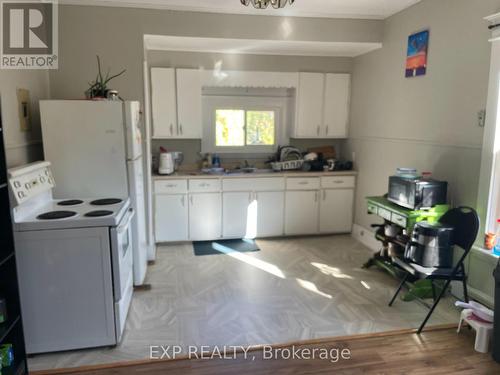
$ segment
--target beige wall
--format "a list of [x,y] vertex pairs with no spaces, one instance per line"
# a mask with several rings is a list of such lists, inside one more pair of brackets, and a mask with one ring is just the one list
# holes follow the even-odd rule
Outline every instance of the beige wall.
[[[490,34],[483,17],[500,10],[500,0],[426,0],[386,20],[384,28],[383,48],[379,50],[354,59],[350,138],[344,153],[348,155],[355,154],[355,163],[359,173],[355,218],[356,223],[368,228],[374,217],[366,215],[365,196],[380,195],[387,191],[387,179],[398,166],[410,167],[415,166],[421,171],[431,171],[436,178],[449,180],[450,186],[450,197],[454,205],[465,204],[475,206],[476,201],[483,130],[477,124],[477,112],[486,106],[490,51],[488,40]],[[408,34],[430,28],[430,42],[427,76],[404,79],[404,65]]]
[[[49,87],[48,72],[41,70],[0,70],[0,90],[2,122],[5,130],[4,139],[6,150],[7,163],[8,167],[12,167],[43,159],[39,114],[38,101],[49,97]],[[32,130],[25,132],[20,130],[20,125],[17,96],[17,88],[29,89],[30,93],[32,120],[31,118]]]
[[54,98],[81,98],[89,82],[96,77],[95,55],[100,54],[105,67],[111,66],[115,70],[127,68],[126,76],[115,81],[113,87],[119,90],[123,97],[143,100],[142,72],[143,52],[143,34],[187,36],[263,39],[358,42],[379,42],[382,37],[382,22],[374,20],[338,20],[303,18],[291,18],[216,14],[147,9],[111,7],[63,6],[59,10],[59,70],[50,72],[51,93]]

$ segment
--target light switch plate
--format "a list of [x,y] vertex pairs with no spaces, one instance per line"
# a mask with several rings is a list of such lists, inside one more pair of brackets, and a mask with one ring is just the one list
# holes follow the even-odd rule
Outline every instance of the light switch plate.
[[18,109],[20,125],[20,129],[23,133],[31,130],[31,113],[30,92],[26,89],[18,88],[17,91]]
[[483,110],[478,111],[477,115],[478,121],[478,126],[480,127],[484,127],[485,125],[486,110],[483,109]]

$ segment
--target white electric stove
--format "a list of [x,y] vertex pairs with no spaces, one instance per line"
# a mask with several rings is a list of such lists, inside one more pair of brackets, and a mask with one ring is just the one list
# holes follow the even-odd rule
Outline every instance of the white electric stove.
[[57,200],[52,198],[52,190],[55,186],[49,162],[38,162],[9,170],[9,182],[14,203],[13,214],[17,265],[19,277],[20,293],[27,352],[31,354],[101,346],[116,345],[121,339],[133,291],[133,264],[131,223],[134,213],[128,198],[74,199]]

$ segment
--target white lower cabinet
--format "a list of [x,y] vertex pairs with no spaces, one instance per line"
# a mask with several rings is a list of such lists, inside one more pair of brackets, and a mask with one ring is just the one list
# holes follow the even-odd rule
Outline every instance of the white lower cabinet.
[[315,190],[309,191],[286,191],[285,208],[285,234],[289,235],[308,234],[318,233],[318,209],[319,191]]
[[256,224],[256,218],[251,215],[252,212],[253,193],[249,192],[225,192],[223,195],[222,206],[223,204],[223,238],[233,238],[254,237],[253,233],[251,233]]
[[155,228],[156,242],[161,242],[184,241],[188,240],[188,217],[187,194],[174,194],[170,195],[158,194],[155,197]]
[[192,240],[211,240],[220,238],[222,233],[222,225],[221,216],[222,210],[221,193],[200,193],[198,194],[189,194],[189,238]]
[[353,209],[354,189],[326,189],[321,191],[320,210],[320,217],[319,222],[320,232],[325,233],[344,233],[351,232],[353,216]]
[[284,233],[284,210],[285,192],[258,192],[256,195],[256,208],[257,212],[256,215],[257,219],[256,230],[256,237],[265,237],[282,236]]
[[352,227],[355,176],[329,176],[313,177],[274,177],[238,178],[172,179],[155,182],[155,226],[156,242],[193,241],[214,240],[222,238],[253,238],[276,237],[287,235],[308,235],[322,233],[349,233]]

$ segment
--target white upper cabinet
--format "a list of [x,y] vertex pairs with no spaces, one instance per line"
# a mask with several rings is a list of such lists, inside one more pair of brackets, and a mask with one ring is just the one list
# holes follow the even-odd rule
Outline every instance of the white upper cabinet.
[[170,68],[151,68],[152,115],[153,121],[153,137],[158,138],[162,138],[175,137],[177,133],[177,114],[175,70]]
[[152,113],[153,117],[153,138],[201,139],[202,135],[202,88],[200,70],[194,69],[151,68]]
[[343,138],[347,137],[348,120],[350,101],[350,74],[299,73],[299,82],[297,96],[297,113],[295,126],[292,136],[296,138]]
[[177,138],[187,138],[198,139],[202,138],[202,88],[200,71],[196,69],[176,69],[177,85],[178,131]]
[[323,120],[324,126],[324,131],[323,135],[327,137],[335,137],[342,138],[347,137],[347,130],[349,117],[350,99],[350,74],[326,74],[324,104],[324,116]]
[[324,74],[318,73],[299,73],[299,86],[297,92],[297,118],[295,132],[295,137],[308,138],[315,138],[320,137],[321,130],[323,122],[323,105],[324,87],[325,81]]

